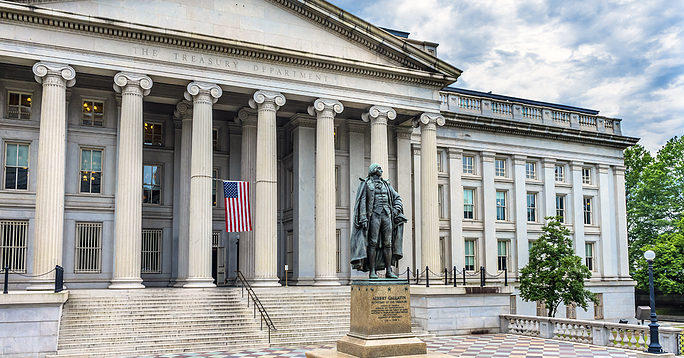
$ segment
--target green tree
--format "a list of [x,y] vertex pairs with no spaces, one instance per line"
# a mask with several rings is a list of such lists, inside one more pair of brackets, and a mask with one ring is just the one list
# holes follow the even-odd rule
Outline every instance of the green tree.
[[[674,234],[683,230],[678,224],[684,216],[684,137],[672,137],[658,152],[655,158],[640,145],[627,148],[624,153],[625,161],[625,179],[630,267],[633,275],[637,267],[641,267],[640,261],[645,247],[651,248],[662,240],[670,237],[662,234]],[[636,275],[639,280],[642,276]],[[640,286],[645,283],[640,281]]]
[[658,236],[655,244],[650,246],[641,247],[641,256],[637,262],[637,268],[633,276],[637,283],[637,288],[649,292],[649,280],[648,265],[646,261],[643,257],[643,253],[647,250],[652,250],[657,254],[653,264],[654,282],[654,289],[665,294],[684,294],[684,218],[678,223],[679,230],[671,233],[664,233]]
[[588,301],[598,302],[595,295],[584,288],[584,280],[591,278],[591,272],[583,263],[581,258],[574,254],[569,230],[561,224],[558,217],[546,217],[547,224],[542,227],[543,233],[532,245],[529,251],[529,263],[520,270],[520,286],[521,298],[526,301],[540,301],[545,304],[549,317],[554,317],[561,302],[566,305],[574,303],[586,310]]

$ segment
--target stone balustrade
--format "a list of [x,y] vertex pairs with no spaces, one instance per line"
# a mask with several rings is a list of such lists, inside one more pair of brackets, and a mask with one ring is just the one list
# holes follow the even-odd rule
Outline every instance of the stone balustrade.
[[[539,105],[531,104],[524,100],[517,101],[513,98],[506,100],[499,100],[485,96],[478,96],[474,94],[465,94],[446,91],[440,91],[440,107],[442,111],[468,115],[480,116],[554,126],[571,128],[587,132],[596,132],[610,134],[621,135],[621,119],[608,118],[583,112],[599,113],[595,111],[578,109],[573,111],[574,107],[562,106],[557,106],[550,104],[546,106],[540,102],[533,102]],[[506,98],[502,96],[494,96]]]
[[[587,321],[571,319],[515,315],[500,315],[500,326],[503,333],[523,335],[544,338],[575,342],[640,351],[644,351],[648,348],[649,336],[649,326],[643,325],[620,324],[601,321]],[[677,335],[681,333],[681,329],[660,326],[659,331],[660,337],[659,341],[665,351],[670,352],[676,352]]]

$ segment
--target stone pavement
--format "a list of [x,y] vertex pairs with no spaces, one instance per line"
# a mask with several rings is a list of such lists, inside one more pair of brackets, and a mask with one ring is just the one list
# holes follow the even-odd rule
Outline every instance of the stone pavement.
[[[636,352],[626,350],[544,339],[522,336],[502,334],[455,336],[429,338],[424,340],[427,344],[428,350],[455,356],[470,357],[492,357],[531,358],[554,357],[566,358],[577,357],[636,357]],[[304,358],[306,351],[317,349],[327,349],[334,348],[335,344],[280,348],[276,347],[225,352],[187,353],[169,354],[145,357],[183,358],[190,357],[218,358]]]

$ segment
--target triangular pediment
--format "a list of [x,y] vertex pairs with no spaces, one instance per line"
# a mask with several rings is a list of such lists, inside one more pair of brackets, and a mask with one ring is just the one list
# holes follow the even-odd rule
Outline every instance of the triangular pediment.
[[411,76],[411,72],[423,72],[420,76],[434,81],[451,83],[459,76],[461,71],[409,44],[406,40],[399,38],[348,13],[323,0],[311,0],[304,2],[293,0],[242,0],[224,1],[202,0],[157,0],[153,1],[129,0],[106,2],[92,0],[72,1],[17,1],[72,14],[108,21],[114,24],[134,25],[138,28],[197,38],[215,39],[230,42],[232,46],[264,51],[270,54],[289,56],[334,64],[338,63],[348,66],[358,66],[375,71],[389,71]]

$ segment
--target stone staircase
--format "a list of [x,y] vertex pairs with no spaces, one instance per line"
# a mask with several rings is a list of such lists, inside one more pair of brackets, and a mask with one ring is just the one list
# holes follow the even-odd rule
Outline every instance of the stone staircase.
[[[247,300],[248,295],[239,288],[187,289],[147,289],[141,290],[119,291],[107,290],[72,290],[62,312],[57,357],[119,357],[188,352],[223,351],[265,347],[269,346],[268,329],[264,323],[262,331],[259,312],[254,313],[254,305]],[[277,330],[271,331],[270,346],[279,347],[334,343],[349,332],[350,286],[327,287],[295,287],[255,288],[254,290],[270,316]],[[414,333],[420,337],[432,336],[414,325]]]
[[148,289],[141,290],[120,291],[106,290],[83,290],[71,291],[63,309],[58,342],[57,357],[100,357],[135,356],[170,353],[244,349],[249,348],[268,347],[268,331],[260,330],[259,321],[254,319],[251,310],[241,296],[239,289]]

